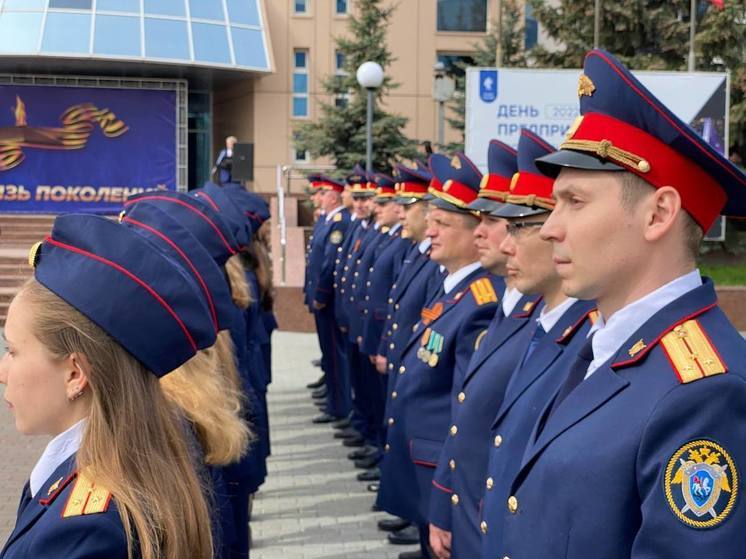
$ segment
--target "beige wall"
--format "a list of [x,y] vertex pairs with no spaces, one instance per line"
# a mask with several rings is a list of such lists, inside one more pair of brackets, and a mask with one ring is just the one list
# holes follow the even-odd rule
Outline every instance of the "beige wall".
[[[291,118],[293,53],[297,47],[309,50],[309,95],[310,119],[318,118],[319,100],[330,100],[321,90],[321,79],[335,71],[335,44],[333,38],[347,33],[347,17],[334,14],[335,0],[309,0],[309,15],[294,15],[292,0],[267,0],[265,7],[274,61],[274,74],[251,79],[214,92],[215,150],[222,148],[224,136],[234,134],[241,140],[254,142],[255,156],[255,190],[267,192],[275,189],[276,165],[293,165],[292,130],[296,119]],[[385,99],[387,109],[407,117],[409,121],[405,131],[411,138],[435,142],[437,135],[437,105],[432,99],[433,68],[439,52],[452,54],[473,52],[473,44],[483,37],[478,33],[452,33],[436,32],[436,0],[390,0],[397,5],[388,33],[388,46],[396,59],[387,71],[400,86]],[[497,0],[488,0],[490,8],[489,22],[495,18]],[[447,130],[446,141],[457,140],[457,133]],[[327,160],[314,160],[309,165],[327,165]],[[354,10],[354,0],[349,0],[350,7]]]

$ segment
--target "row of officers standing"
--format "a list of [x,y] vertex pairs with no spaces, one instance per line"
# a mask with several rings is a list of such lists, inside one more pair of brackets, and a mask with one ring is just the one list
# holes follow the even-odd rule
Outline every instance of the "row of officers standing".
[[742,478],[746,455],[746,343],[719,308],[712,280],[700,276],[696,260],[702,238],[719,214],[746,216],[746,176],[655,98],[617,59],[603,50],[588,53],[578,85],[580,114],[558,150],[528,130],[522,130],[517,151],[495,139],[488,147],[488,174],[483,175],[466,156],[435,154],[414,169],[397,163],[392,177],[355,168],[343,184],[323,175],[308,177],[320,213],[308,249],[304,300],[315,318],[322,355],[323,384],[313,393],[323,412],[314,423],[332,423],[359,467],[369,468],[357,476],[377,492],[376,507],[393,515],[378,523],[393,543],[419,541],[420,549],[399,557],[538,559],[742,557],[746,539]]
[[53,436],[22,490],[15,527],[0,553],[2,559],[236,559],[249,557],[251,501],[267,475],[266,460],[270,453],[266,392],[271,379],[271,333],[275,329],[266,230],[270,215],[267,202],[236,184],[208,184],[188,193],[149,191],[127,199],[118,220],[92,215],[64,215],[56,217],[51,234],[32,248],[28,259],[35,276],[24,284],[10,305],[4,331],[7,349],[0,363],[0,381],[4,386],[4,396],[21,434]]

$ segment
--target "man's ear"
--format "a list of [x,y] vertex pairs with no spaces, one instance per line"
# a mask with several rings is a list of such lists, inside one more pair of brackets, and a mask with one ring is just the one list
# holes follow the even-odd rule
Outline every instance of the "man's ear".
[[681,201],[681,197],[678,191],[672,186],[665,186],[655,190],[655,192],[646,200],[643,203],[645,214],[645,239],[650,242],[655,242],[666,236],[673,227],[682,209]]

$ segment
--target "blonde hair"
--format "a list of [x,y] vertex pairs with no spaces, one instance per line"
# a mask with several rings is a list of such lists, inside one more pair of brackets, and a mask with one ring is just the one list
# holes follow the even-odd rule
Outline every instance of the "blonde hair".
[[230,362],[225,362],[225,351],[214,346],[199,352],[187,362],[161,379],[160,383],[167,398],[179,407],[194,427],[196,435],[202,447],[206,464],[222,466],[238,461],[246,451],[251,435],[249,428],[241,418],[241,395],[235,368]]
[[53,355],[60,358],[79,353],[89,365],[87,372],[91,404],[84,435],[76,458],[78,471],[83,471],[99,485],[108,489],[115,498],[128,543],[128,558],[139,556],[143,559],[205,559],[213,557],[210,515],[200,482],[190,457],[184,431],[176,412],[164,396],[157,378],[98,326],[70,305],[32,278],[24,284],[18,295],[29,305],[34,316],[34,334]]
[[240,255],[236,254],[228,259],[225,265],[226,273],[233,301],[240,309],[245,310],[253,301],[247,281],[245,276],[245,272],[242,264],[240,260]]

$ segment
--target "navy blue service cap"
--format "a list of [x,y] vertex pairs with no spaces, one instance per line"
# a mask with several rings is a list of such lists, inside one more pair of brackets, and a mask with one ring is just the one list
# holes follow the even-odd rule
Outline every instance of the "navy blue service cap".
[[210,314],[192,277],[178,264],[130,228],[100,216],[69,214],[57,217],[50,236],[33,247],[29,258],[36,280],[99,326],[148,369],[159,377],[175,369],[188,360],[199,350],[212,346],[217,338]]
[[254,235],[264,222],[270,218],[270,213],[269,204],[261,196],[247,191],[242,187],[237,185],[222,188],[225,193],[233,202],[249,221],[252,232]]
[[554,208],[555,202],[552,194],[554,179],[543,175],[536,166],[536,159],[554,152],[555,148],[543,139],[524,127],[521,131],[518,144],[517,157],[518,172],[513,175],[506,198],[506,203],[492,213],[494,216],[507,218],[522,217],[549,212]]
[[170,191],[160,191],[156,192],[146,192],[134,195],[127,199],[124,204],[124,216],[128,213],[130,207],[140,202],[149,202],[161,208],[184,226],[199,240],[219,266],[223,266],[228,259],[239,252],[240,248],[230,228],[225,222],[219,213],[208,204],[191,195]]
[[629,72],[621,62],[608,52],[596,48],[587,54],[578,86],[581,114],[570,129],[558,152],[539,160],[538,167],[546,174],[555,178],[563,167],[589,170],[628,171],[637,175],[654,187],[672,186],[680,193],[683,207],[704,230],[708,230],[718,215],[746,216],[746,175],[667,108]]
[[514,175],[518,170],[516,150],[503,142],[494,139],[489,142],[487,155],[488,173],[482,177],[478,198],[469,205],[470,209],[481,212],[491,212],[500,208],[505,201],[509,192],[512,179]]
[[252,235],[252,231],[249,223],[245,215],[236,206],[232,199],[226,193],[223,188],[211,182],[206,182],[203,188],[193,190],[189,193],[206,203],[222,217],[224,222],[230,227],[238,245],[239,251],[243,251],[251,243]]
[[149,202],[140,202],[130,207],[120,221],[144,237],[187,271],[198,286],[203,299],[210,313],[216,332],[230,327],[234,317],[235,306],[232,299],[228,284],[223,273],[205,248],[192,233],[160,207]]
[[424,169],[418,166],[416,169],[410,168],[400,163],[396,163],[394,171],[394,177],[397,182],[395,186],[396,194],[394,201],[401,205],[410,205],[422,200],[427,195],[432,176],[428,169]]
[[429,161],[430,169],[434,179],[428,191],[432,195],[431,204],[441,209],[465,213],[471,213],[469,206],[477,197],[482,178],[482,174],[470,159],[464,153],[457,153],[450,157],[440,154],[431,155]]

